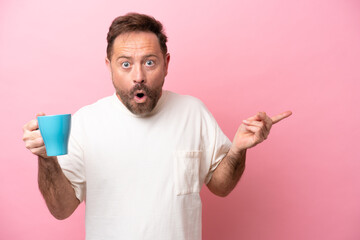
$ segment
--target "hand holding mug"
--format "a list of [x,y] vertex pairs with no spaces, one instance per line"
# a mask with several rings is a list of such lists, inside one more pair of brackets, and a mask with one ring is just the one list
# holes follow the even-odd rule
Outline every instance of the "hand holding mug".
[[68,142],[70,133],[71,123],[71,115],[69,114],[56,115],[46,116],[42,113],[39,113],[36,120],[33,120],[24,125],[23,129],[24,133],[23,139],[27,148],[34,154],[46,158],[49,156],[55,156],[67,154],[68,148]]
[[[25,147],[31,151],[32,153],[36,155],[44,158],[48,158],[47,153],[46,155],[46,150],[44,142],[40,132],[37,119],[33,119],[27,123],[23,126],[23,140],[25,143]],[[36,115],[36,117],[41,116],[45,116],[45,114],[41,112]]]

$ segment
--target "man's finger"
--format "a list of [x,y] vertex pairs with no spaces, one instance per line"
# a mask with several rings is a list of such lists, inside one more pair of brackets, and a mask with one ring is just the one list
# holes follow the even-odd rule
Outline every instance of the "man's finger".
[[267,130],[270,131],[271,128],[273,123],[271,118],[268,116],[267,115],[264,121],[265,125]]
[[252,121],[256,120],[254,121],[259,121],[263,120],[264,115],[266,116],[265,112],[258,112],[257,114],[253,116],[246,119],[248,121]]
[[291,111],[288,111],[284,112],[278,115],[272,117],[271,119],[273,123],[274,124],[284,119],[285,118],[290,117],[288,116],[292,115],[292,112]]
[[254,120],[261,121],[263,121],[266,117],[266,113],[264,112],[258,112],[257,115],[254,116]]
[[25,131],[23,135],[23,141],[32,141],[36,139],[42,138],[40,131],[41,130],[32,130],[34,131],[25,130]]
[[26,144],[26,148],[36,148],[44,146],[44,142],[42,138],[38,138],[36,139],[27,141]]
[[245,120],[249,121],[256,121],[258,119],[257,115],[250,117]]
[[47,157],[46,153],[46,149],[45,146],[41,146],[43,147],[33,148],[29,149],[32,153],[39,156],[47,158],[45,157]]
[[38,129],[38,121],[36,120],[32,120],[30,121],[23,126],[23,130],[26,131],[26,130],[28,131],[32,131]]
[[[37,119],[35,119],[33,120],[32,120],[27,123],[23,126],[23,131],[30,131],[37,130],[39,128]],[[43,116],[46,114],[42,112],[40,112],[36,114],[36,118],[39,116]]]
[[249,126],[255,126],[260,127],[260,128],[264,126],[264,123],[260,121],[255,121],[255,120],[253,121],[243,120],[243,123]]
[[255,134],[259,133],[260,129],[259,127],[255,126],[245,126],[245,129],[250,132]]
[[260,112],[257,114],[260,119],[261,120],[265,120],[267,115],[266,114],[265,112]]

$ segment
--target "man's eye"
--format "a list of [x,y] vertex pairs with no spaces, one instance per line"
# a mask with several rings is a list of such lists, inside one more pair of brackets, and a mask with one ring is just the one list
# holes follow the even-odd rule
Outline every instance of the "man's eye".
[[146,66],[153,66],[154,65],[154,61],[152,60],[147,60],[146,62]]
[[123,62],[122,65],[123,68],[129,68],[130,67],[130,63],[128,62]]

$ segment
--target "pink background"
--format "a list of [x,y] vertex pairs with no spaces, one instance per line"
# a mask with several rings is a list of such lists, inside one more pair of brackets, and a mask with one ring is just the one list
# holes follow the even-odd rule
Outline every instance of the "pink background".
[[360,239],[360,155],[358,151],[360,131],[359,91],[360,85],[360,1],[320,0],[284,1],[280,0],[208,1],[106,1],[49,1],[33,0],[0,1],[0,82],[1,131],[0,146],[0,239],[84,239],[84,204],[68,220],[56,221],[49,213],[37,188],[37,160],[24,146],[22,139],[22,126],[40,111],[50,114],[73,113],[81,107],[114,92],[104,61],[107,30],[113,18],[131,11],[151,14],[164,23],[169,39],[168,47],[171,54],[170,71],[166,80],[165,89],[195,96],[204,101],[226,134],[232,139],[240,122],[262,110],[272,115],[291,109],[294,115],[274,126],[268,140],[249,151],[246,171],[236,189],[225,199],[213,195],[203,187],[203,239],[263,239],[267,240],[324,239]]

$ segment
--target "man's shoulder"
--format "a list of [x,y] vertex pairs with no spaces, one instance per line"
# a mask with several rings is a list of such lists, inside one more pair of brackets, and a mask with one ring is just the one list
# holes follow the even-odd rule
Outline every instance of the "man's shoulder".
[[111,106],[113,98],[113,95],[110,96],[107,96],[100,99],[95,102],[92,103],[84,106],[79,109],[75,114],[79,115],[96,114],[100,114],[98,113],[105,110]]
[[172,92],[168,92],[167,94],[166,101],[167,103],[165,108],[167,112],[176,115],[180,114],[180,115],[196,117],[205,118],[209,117],[211,114],[206,106],[199,98],[189,95],[185,95]]
[[168,102],[175,104],[177,104],[188,107],[205,107],[204,103],[199,99],[195,97],[194,96],[181,94],[170,91],[167,91],[168,97]]
[[172,116],[176,116],[174,117],[180,119],[184,119],[190,120],[195,122],[198,120],[208,124],[213,124],[215,121],[212,114],[203,102],[199,98],[189,95],[184,95],[176,93],[170,92],[169,91],[167,99],[168,104],[165,110]]

